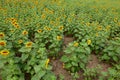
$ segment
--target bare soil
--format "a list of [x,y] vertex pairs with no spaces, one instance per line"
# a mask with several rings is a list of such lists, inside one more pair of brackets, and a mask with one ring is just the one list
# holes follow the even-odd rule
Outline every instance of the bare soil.
[[109,70],[107,69],[111,67],[111,65],[110,64],[104,63],[100,61],[98,57],[94,54],[91,54],[90,59],[87,65],[88,68],[94,68],[100,66],[101,66],[102,70],[102,71],[107,72]]
[[62,65],[64,64],[58,59],[59,60],[53,60],[51,61],[53,68],[54,69],[52,69],[55,74],[57,78],[57,80],[60,80],[59,75],[63,74],[62,75],[64,76],[64,80],[72,80],[72,77],[69,72],[64,69]]

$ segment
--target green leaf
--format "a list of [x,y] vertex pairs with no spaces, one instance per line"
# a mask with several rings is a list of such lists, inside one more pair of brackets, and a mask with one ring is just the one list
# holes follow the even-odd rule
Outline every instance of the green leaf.
[[30,52],[31,50],[31,48],[22,47],[22,48],[18,50],[21,52]]
[[35,73],[38,73],[41,69],[41,65],[35,65],[34,67]]
[[21,58],[22,60],[23,61],[24,61],[28,58],[29,54],[24,54],[26,53],[22,54]]
[[120,54],[120,48],[118,48],[120,47],[116,48],[116,51],[115,49],[116,53]]
[[71,53],[71,50],[70,49],[66,49],[64,52],[67,54]]
[[84,69],[85,68],[85,64],[83,63],[81,63],[79,64],[82,69]]
[[56,80],[56,76],[51,72],[47,72],[47,73],[43,78],[43,80]]
[[65,68],[67,68],[67,69],[73,66],[69,63],[67,63],[66,65],[65,63]]
[[46,71],[40,71],[37,73],[33,76],[32,76],[31,80],[39,80],[45,75]]
[[64,62],[68,62],[69,60],[69,59],[65,54],[63,57],[62,55],[61,61]]
[[71,63],[73,66],[77,66],[79,65],[75,62],[71,62]]
[[117,56],[112,56],[113,60],[117,62],[119,60]]
[[106,54],[105,53],[102,57],[103,60],[109,60],[111,58]]

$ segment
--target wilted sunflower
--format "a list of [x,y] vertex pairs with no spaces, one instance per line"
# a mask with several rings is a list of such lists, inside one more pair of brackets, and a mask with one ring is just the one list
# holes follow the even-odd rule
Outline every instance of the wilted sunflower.
[[6,46],[6,42],[4,41],[0,41],[0,46]]
[[32,47],[33,42],[32,44],[32,42],[28,42],[24,45],[28,48]]
[[1,52],[0,50],[0,54],[4,56],[7,56],[10,52],[7,50],[2,50]]

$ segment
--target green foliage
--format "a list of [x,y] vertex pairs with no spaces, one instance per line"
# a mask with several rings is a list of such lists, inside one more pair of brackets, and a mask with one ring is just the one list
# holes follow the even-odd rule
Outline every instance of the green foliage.
[[64,52],[65,52],[65,55],[62,56],[61,60],[64,64],[65,69],[66,69],[74,73],[80,70],[80,69],[84,69],[86,65],[86,64],[88,61],[88,56],[90,55],[91,51],[87,44],[88,43],[81,41],[83,42],[77,43],[79,42],[73,42],[68,45]]
[[106,44],[105,49],[103,49],[102,55],[101,59],[103,60],[112,61],[116,63],[120,63],[119,59],[120,57],[120,48],[119,50],[120,46],[120,38],[118,38],[108,41],[107,46]]
[[[88,57],[93,50],[95,53],[100,54],[100,58],[103,60],[106,60],[111,63],[119,64],[120,62],[119,57],[120,59],[120,14],[120,10],[119,6],[120,0],[100,0],[102,1],[94,0],[39,0],[0,0],[0,74],[4,80],[25,80],[26,74],[30,74],[30,80],[55,80],[57,79],[51,70],[52,66],[49,65],[50,59],[48,58],[55,57],[60,57],[62,62],[64,63],[63,67],[71,72],[74,77],[75,78],[79,77],[77,73],[80,69],[84,70],[86,69],[86,65],[88,61]],[[74,41],[69,44],[65,50],[63,49],[64,43],[64,36],[71,35],[74,37]],[[112,73],[116,76],[115,74],[116,70],[111,70],[111,74],[108,75],[112,76],[110,80],[118,79],[117,78],[113,78]],[[64,53],[61,58],[58,54],[59,52],[64,50],[65,55]],[[86,76],[88,71],[88,73],[92,72],[88,70],[84,72]],[[63,79],[63,76],[59,76],[61,80]],[[93,71],[94,75],[97,71]],[[101,79],[102,80],[102,76]]]

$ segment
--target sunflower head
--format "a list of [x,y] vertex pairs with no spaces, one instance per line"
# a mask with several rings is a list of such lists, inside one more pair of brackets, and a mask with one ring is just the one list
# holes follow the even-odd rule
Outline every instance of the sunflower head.
[[98,30],[102,30],[102,26],[98,26],[97,29]]
[[45,19],[46,17],[45,13],[44,15],[43,13],[41,16],[42,19]]
[[39,33],[41,33],[43,31],[40,29],[36,31]]
[[90,45],[91,44],[91,40],[89,40],[91,39],[87,40],[87,44]]
[[33,42],[32,44],[32,42],[27,42],[25,46],[28,48],[32,47]]
[[23,40],[19,39],[21,40],[18,40],[19,45],[20,44],[23,43]]
[[23,35],[27,35],[28,33],[25,29],[22,33]]
[[0,46],[6,46],[6,42],[4,41],[0,41]]
[[0,54],[4,56],[7,56],[10,52],[7,50],[2,50],[1,52],[0,50]]
[[0,38],[3,38],[5,35],[3,32],[0,32]]
[[78,47],[79,43],[77,42],[75,42],[73,46]]
[[14,18],[11,18],[12,23],[13,22],[14,22],[18,21]]
[[46,70],[50,61],[50,59],[47,59],[46,64],[45,62]]
[[62,36],[57,36],[57,39],[58,41],[62,39]]
[[60,26],[59,29],[61,32],[64,28],[64,26]]
[[14,22],[16,23],[13,23],[13,25],[15,28],[19,28],[21,27],[17,24],[19,23]]

